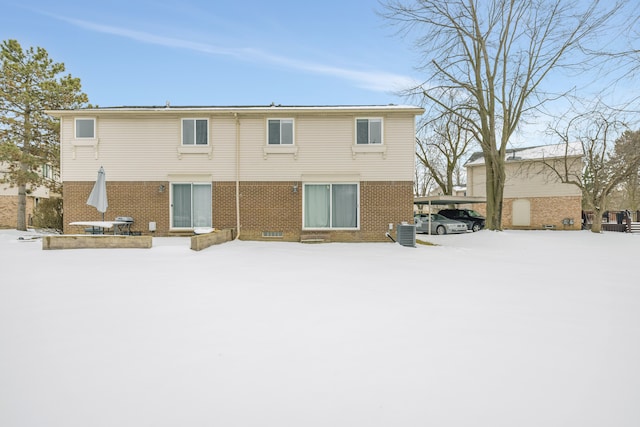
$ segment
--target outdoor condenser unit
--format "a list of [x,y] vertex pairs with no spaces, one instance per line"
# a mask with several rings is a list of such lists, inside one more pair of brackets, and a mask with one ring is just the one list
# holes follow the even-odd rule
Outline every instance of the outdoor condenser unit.
[[416,247],[416,226],[413,224],[397,224],[397,233],[396,238],[397,242],[403,246]]

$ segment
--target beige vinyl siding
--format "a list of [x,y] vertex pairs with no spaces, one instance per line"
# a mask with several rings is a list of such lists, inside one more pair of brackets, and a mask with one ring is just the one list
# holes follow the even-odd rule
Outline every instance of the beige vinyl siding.
[[[353,153],[355,137],[355,117],[321,116],[323,117],[295,117],[295,155],[290,153],[290,147],[284,147],[283,153],[273,152],[282,147],[268,147],[269,152],[265,155],[266,139],[266,123],[264,117],[242,121],[241,164],[241,180],[256,181],[283,180],[299,180],[302,174],[331,172],[336,174],[359,173],[362,181],[393,180],[411,181],[413,177],[414,157],[413,116],[407,120],[391,117],[385,119],[385,142],[381,148],[385,152]],[[408,125],[409,131],[402,132]]]
[[[64,115],[61,126],[62,181],[94,181],[99,166],[104,166],[109,181],[164,181],[171,174],[188,173],[211,174],[213,181],[234,181],[236,177],[236,119],[232,113],[198,114],[167,114],[161,113],[101,115],[97,111],[96,146],[86,145],[74,146],[74,116]],[[252,113],[238,114],[240,125],[240,181],[267,181],[300,180],[302,175],[316,172],[341,174],[358,173],[362,181],[413,181],[415,127],[413,114],[399,113],[384,114],[377,112],[371,116],[384,117],[384,152],[352,153],[355,142],[355,117],[363,117],[361,113],[336,114],[317,114],[308,112],[304,114],[283,113],[282,117],[295,119],[294,154],[290,152],[292,147],[284,147],[287,153],[274,153],[278,147],[271,147],[266,155],[266,119],[279,116]],[[178,154],[181,147],[181,120],[183,118],[209,118],[209,147],[212,153]]]
[[480,166],[467,167],[467,196],[478,197],[486,197],[486,175],[484,165]]
[[97,125],[97,146],[74,146],[73,131],[73,118],[65,117],[62,121],[62,137],[61,156],[63,181],[79,181],[94,180],[99,167],[104,166],[109,181],[126,181],[135,176],[137,180],[163,180],[166,173],[160,174],[160,170],[170,158],[177,159],[176,147],[180,140],[180,125],[178,119],[164,120],[145,118],[128,119],[112,118],[99,118]]
[[[546,167],[539,162],[531,161],[533,162],[521,162],[507,163],[505,169],[507,177],[504,188],[504,198],[543,197],[570,196],[580,196],[581,192],[579,188],[573,185],[560,183]],[[479,197],[486,197],[486,173],[484,165],[470,167],[468,170],[468,195]]]

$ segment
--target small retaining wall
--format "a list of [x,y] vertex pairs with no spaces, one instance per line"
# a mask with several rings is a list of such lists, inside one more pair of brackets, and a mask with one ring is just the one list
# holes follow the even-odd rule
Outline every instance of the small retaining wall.
[[152,236],[146,236],[107,235],[53,235],[51,236],[44,236],[42,240],[42,250],[65,249],[107,248],[140,248],[147,249],[152,247]]
[[222,230],[217,230],[211,233],[197,235],[191,236],[191,249],[195,251],[199,251],[209,247],[213,245],[224,243],[233,240],[233,229],[224,229]]

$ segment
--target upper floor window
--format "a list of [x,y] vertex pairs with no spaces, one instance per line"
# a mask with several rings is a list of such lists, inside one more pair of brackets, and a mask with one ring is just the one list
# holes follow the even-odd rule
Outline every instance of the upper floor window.
[[75,139],[82,138],[87,138],[94,139],[96,134],[95,129],[95,118],[75,118]]
[[208,145],[208,119],[182,119],[182,145]]
[[382,119],[378,118],[364,118],[362,119],[356,119],[356,144],[382,144]]
[[268,145],[281,145],[288,144],[290,145],[294,143],[293,138],[293,119],[268,119]]

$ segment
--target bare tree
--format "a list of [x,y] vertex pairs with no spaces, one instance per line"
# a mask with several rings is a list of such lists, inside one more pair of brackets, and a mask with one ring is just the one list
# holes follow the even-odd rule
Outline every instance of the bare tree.
[[429,171],[420,161],[416,160],[415,174],[414,185],[414,196],[419,197],[427,196],[433,187],[434,180]]
[[445,195],[453,195],[454,185],[461,185],[462,169],[462,162],[473,140],[473,134],[466,127],[467,120],[462,119],[460,115],[453,114],[449,111],[440,112],[438,109],[431,118],[427,115],[421,126],[417,137],[416,154],[418,160],[429,172],[435,182]]
[[[584,7],[584,2],[561,0],[389,0],[384,4],[385,10],[383,16],[399,26],[402,34],[409,36],[417,35],[417,47],[425,55],[421,69],[427,73],[424,83],[406,91],[410,95],[418,96],[425,102],[434,103],[463,119],[481,146],[486,167],[487,228],[500,231],[505,177],[505,156],[509,140],[525,115],[558,96],[544,93],[541,85],[552,71],[579,64],[590,42],[620,11],[625,0],[605,2],[593,0]],[[442,99],[460,99],[458,104],[452,107]]]
[[[622,184],[638,176],[640,168],[640,131],[621,131],[627,126],[613,113],[605,114],[602,109],[595,112],[581,114],[571,118],[563,128],[558,127],[552,130],[555,136],[565,144],[566,149],[564,159],[544,162],[547,168],[553,172],[561,182],[574,185],[581,189],[583,198],[583,207],[594,212],[592,231],[597,233],[601,231],[601,215],[608,207],[608,203],[612,193]],[[582,168],[576,168],[570,155],[571,146],[577,141],[580,145],[583,153]]]

